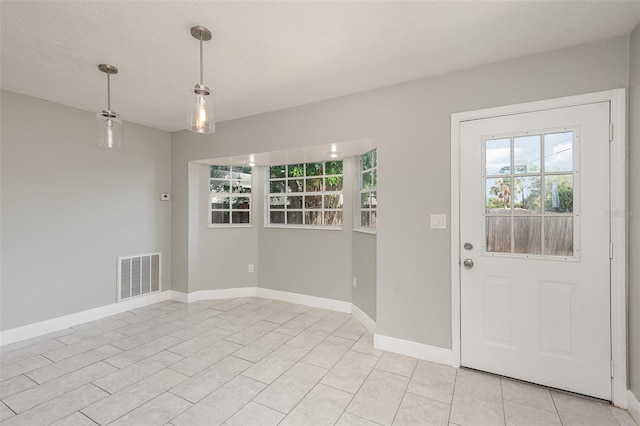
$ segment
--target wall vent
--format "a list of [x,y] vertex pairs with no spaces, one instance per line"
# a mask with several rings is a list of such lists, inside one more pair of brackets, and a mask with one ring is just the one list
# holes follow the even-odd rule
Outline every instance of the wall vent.
[[118,257],[118,282],[117,287],[118,301],[124,300],[151,293],[160,291],[161,285],[161,253],[142,254],[141,255],[124,257]]

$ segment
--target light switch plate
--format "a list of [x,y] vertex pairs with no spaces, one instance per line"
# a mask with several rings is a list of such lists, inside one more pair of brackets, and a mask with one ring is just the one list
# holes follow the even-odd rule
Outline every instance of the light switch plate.
[[165,201],[170,201],[170,194],[166,193],[160,193],[160,200]]
[[447,215],[445,214],[431,214],[430,217],[430,225],[431,229],[446,230],[447,228]]

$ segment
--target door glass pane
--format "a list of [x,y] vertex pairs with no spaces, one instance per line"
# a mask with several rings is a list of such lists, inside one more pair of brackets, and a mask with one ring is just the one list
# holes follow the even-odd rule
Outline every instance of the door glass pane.
[[290,224],[303,224],[303,220],[302,211],[296,211],[290,212],[292,211],[287,211],[287,223]]
[[573,222],[574,218],[571,216],[558,216],[554,217],[545,217],[545,228],[544,249],[546,255],[563,256],[573,256]]
[[510,214],[511,186],[511,178],[490,178],[486,180],[486,212],[492,214]]
[[540,135],[531,135],[533,136],[515,137],[514,140],[514,174],[529,173],[535,173],[540,171],[540,165],[541,139]]
[[542,233],[541,224],[541,217],[514,217],[514,253],[531,254],[541,254],[541,237]]
[[485,143],[486,149],[485,153],[486,175],[510,174],[511,154],[510,138],[500,139],[487,140]]
[[545,159],[544,164],[545,168],[545,172],[566,171],[573,171],[573,132],[565,132],[561,133],[545,134],[544,139]]
[[511,216],[499,217],[501,216],[491,216],[486,218],[486,252],[507,253],[511,253]]
[[552,175],[550,176],[545,176],[545,213],[549,214],[560,213],[573,213],[573,175]]
[[514,214],[535,214],[541,212],[541,177],[537,176],[530,177],[514,177]]
[[377,211],[372,211],[371,214],[371,226],[372,228],[376,228],[377,226]]

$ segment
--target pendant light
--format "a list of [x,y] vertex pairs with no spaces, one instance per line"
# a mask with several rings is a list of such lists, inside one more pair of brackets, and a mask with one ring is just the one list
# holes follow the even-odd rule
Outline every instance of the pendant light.
[[194,132],[207,134],[215,132],[215,103],[214,96],[210,91],[210,89],[203,84],[203,42],[211,39],[212,35],[211,31],[204,27],[200,26],[191,27],[191,35],[195,38],[200,41],[200,82],[196,84],[193,90],[193,96],[189,113],[187,129]]
[[97,114],[97,129],[98,133],[97,140],[97,144],[102,147],[109,148],[122,148],[123,144],[122,129],[123,125],[119,114],[111,110],[110,93],[110,74],[118,74],[118,69],[114,66],[106,64],[100,64],[98,67],[99,70],[107,74],[107,109]]

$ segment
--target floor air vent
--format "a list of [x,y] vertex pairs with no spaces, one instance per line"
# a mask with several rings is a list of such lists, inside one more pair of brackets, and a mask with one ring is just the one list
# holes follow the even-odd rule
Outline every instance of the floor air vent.
[[118,301],[124,300],[158,291],[160,290],[160,253],[149,254],[127,257],[118,257]]

